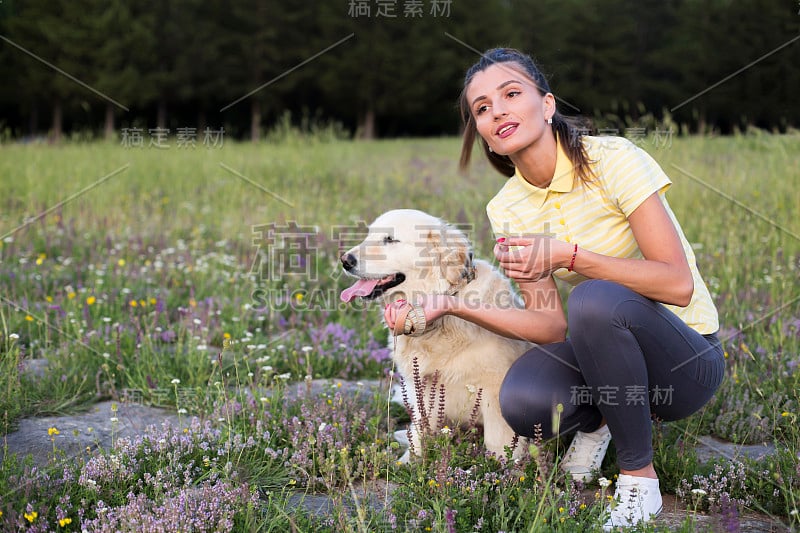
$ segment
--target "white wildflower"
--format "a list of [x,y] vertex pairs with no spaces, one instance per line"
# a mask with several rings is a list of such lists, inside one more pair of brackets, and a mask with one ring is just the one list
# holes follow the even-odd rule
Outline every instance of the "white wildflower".
[[600,487],[604,488],[608,488],[612,483],[611,481],[604,477],[600,477],[598,480]]
[[180,379],[176,378],[175,378],[171,380],[171,384],[175,385],[180,384]]

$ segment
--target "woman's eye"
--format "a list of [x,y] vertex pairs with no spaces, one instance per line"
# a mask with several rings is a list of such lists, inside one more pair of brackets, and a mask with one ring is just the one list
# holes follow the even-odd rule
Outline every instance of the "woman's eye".
[[389,244],[399,242],[398,240],[390,236],[385,236],[383,240],[384,244]]
[[480,115],[481,114],[488,109],[488,106],[485,105],[481,105],[480,107],[476,109],[476,115]]
[[520,91],[508,91],[510,92],[506,95],[511,98],[512,98],[520,94]]

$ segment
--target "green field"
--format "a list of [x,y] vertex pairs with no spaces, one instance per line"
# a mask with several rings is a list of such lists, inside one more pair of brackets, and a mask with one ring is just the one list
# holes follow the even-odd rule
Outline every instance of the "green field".
[[[394,464],[400,453],[387,436],[407,419],[401,407],[388,410],[385,396],[331,393],[301,401],[281,401],[287,383],[307,379],[384,380],[391,366],[385,345],[386,331],[375,310],[343,306],[335,296],[348,282],[339,275],[338,254],[359,240],[365,225],[388,208],[419,208],[467,228],[478,256],[489,258],[493,240],[483,206],[505,180],[480,161],[466,177],[456,171],[461,140],[451,138],[353,142],[294,134],[279,142],[256,145],[226,142],[221,148],[125,148],[117,144],[1,145],[0,150],[0,417],[5,435],[21,417],[72,412],[101,399],[126,400],[126,391],[139,390],[145,403],[164,404],[197,421],[187,431],[156,435],[87,457],[65,461],[54,445],[54,463],[44,476],[22,458],[4,454],[0,472],[1,530],[136,530],[135,520],[156,523],[166,516],[194,517],[164,530],[307,531],[311,530],[400,531],[577,531],[597,526],[605,493],[588,502],[553,466],[564,443],[542,443],[534,460],[519,466],[480,454],[472,431],[429,436],[423,460],[409,467]],[[708,407],[685,421],[655,425],[656,466],[664,491],[684,495],[688,505],[724,519],[751,509],[775,516],[796,529],[800,526],[800,428],[800,136],[751,135],[720,138],[676,138],[657,146],[645,138],[642,143],[674,181],[667,197],[696,253],[700,269],[719,308],[728,367],[726,380]],[[776,443],[777,454],[761,462],[699,464],[692,448],[698,436],[712,435],[738,443]],[[344,500],[361,484],[379,480],[400,484],[386,513],[365,505],[348,510]],[[329,493],[338,504],[327,519],[304,515],[285,503],[297,492]],[[20,370],[27,359],[48,359],[47,375],[34,378]],[[608,478],[617,472],[610,452],[603,469]],[[189,402],[178,390],[194,390]],[[688,515],[683,528],[695,530]]]

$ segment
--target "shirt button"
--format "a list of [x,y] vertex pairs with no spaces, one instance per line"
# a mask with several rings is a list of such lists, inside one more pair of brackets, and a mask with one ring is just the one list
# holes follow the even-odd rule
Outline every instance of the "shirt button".
[[561,225],[565,225],[565,221],[562,217],[562,219],[559,220],[561,221],[559,221]]
[[556,202],[554,205],[554,206],[556,209],[560,209],[561,208],[561,204],[560,202]]

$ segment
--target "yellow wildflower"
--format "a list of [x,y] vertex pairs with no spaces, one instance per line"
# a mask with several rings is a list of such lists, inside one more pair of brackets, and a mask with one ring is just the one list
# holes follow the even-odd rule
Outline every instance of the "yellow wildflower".
[[138,306],[138,302],[135,300],[131,300],[130,302],[130,306],[132,307],[136,307]]
[[63,518],[58,521],[60,527],[64,527],[72,523],[72,522],[71,518],[67,517]]
[[30,315],[26,315],[25,318],[25,320],[30,322],[34,321],[34,318]]
[[142,298],[139,302],[140,306],[145,307],[147,306],[147,301],[143,299]]
[[23,515],[25,519],[29,521],[29,523],[32,523],[38,516],[38,512],[34,511],[33,511],[29,513],[26,513]]
[[86,299],[86,304],[90,306],[94,304],[96,302],[96,298],[95,296],[91,296]]
[[76,297],[76,293],[73,291],[71,291],[67,294],[69,300],[70,299],[74,299]]
[[226,340],[231,338],[231,334],[227,332],[224,332],[223,334],[223,338],[226,339]]
[[36,265],[41,265],[44,261],[46,258],[46,254],[42,253],[41,252],[36,260]]
[[53,301],[53,297],[51,296],[46,296],[46,300],[48,303],[52,303]]
[[149,300],[150,305],[156,305],[157,303],[157,299],[153,297],[152,296]]
[[120,258],[117,263],[118,265],[118,266],[122,267],[125,266],[126,262],[125,259]]
[[49,436],[58,435],[60,434],[59,430],[55,427],[52,427],[48,428],[48,434]]

